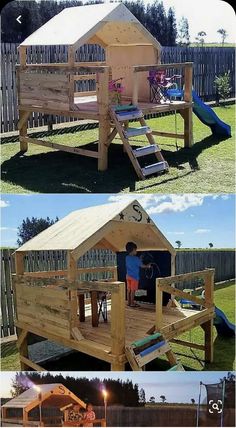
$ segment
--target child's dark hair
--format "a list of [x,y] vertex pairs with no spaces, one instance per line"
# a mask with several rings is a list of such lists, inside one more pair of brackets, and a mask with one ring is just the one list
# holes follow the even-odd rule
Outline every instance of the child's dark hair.
[[137,245],[133,242],[128,242],[126,245],[126,250],[128,253],[129,254],[135,249],[137,249]]

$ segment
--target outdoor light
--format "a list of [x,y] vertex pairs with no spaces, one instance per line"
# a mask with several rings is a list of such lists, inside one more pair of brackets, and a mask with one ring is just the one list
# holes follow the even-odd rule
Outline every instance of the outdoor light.
[[39,408],[39,418],[40,426],[42,426],[42,395],[41,388],[37,385],[33,385],[33,388],[38,392]]
[[104,389],[103,388],[102,392],[104,400],[104,405],[105,421],[107,417],[107,402],[108,392]]

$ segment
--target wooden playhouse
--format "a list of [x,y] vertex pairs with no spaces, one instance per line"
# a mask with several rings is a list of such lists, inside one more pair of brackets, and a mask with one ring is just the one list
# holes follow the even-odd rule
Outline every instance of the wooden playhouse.
[[[134,344],[138,341],[147,341],[150,334],[151,342],[155,344],[158,335],[162,335],[167,346],[163,348],[171,365],[176,365],[176,359],[170,347],[171,341],[194,348],[205,350],[205,361],[213,361],[213,328],[214,306],[213,300],[214,280],[214,268],[175,276],[175,250],[137,201],[114,203],[82,209],[71,213],[23,245],[15,251],[16,273],[13,277],[18,343],[22,370],[30,369],[43,370],[35,361],[31,361],[28,354],[28,342],[29,332],[110,363],[112,370],[124,370],[125,364],[128,360],[133,369],[141,369],[144,365],[158,356],[160,352],[156,351],[140,362],[139,367],[134,360]],[[157,279],[156,284],[156,303],[151,305],[143,304],[138,308],[131,308],[126,305],[125,282],[117,281],[117,267],[107,265],[105,257],[102,265],[90,264],[90,267],[80,267],[79,263],[83,255],[91,249],[108,249],[116,253],[125,250],[126,241],[135,241],[140,251],[151,250],[170,252],[171,276]],[[59,250],[65,250],[67,254],[67,267],[62,270],[51,270],[37,271],[33,269],[25,269],[28,254]],[[191,300],[200,307],[197,309],[183,309],[175,299],[175,296],[189,299],[189,294],[177,288],[179,282],[201,277],[204,281],[205,299],[191,295]],[[205,330],[205,345],[184,342],[176,337],[183,333],[199,325]],[[107,318],[103,321],[100,312],[101,297],[105,295],[107,302]],[[171,298],[167,306],[162,305],[163,292],[169,293]],[[90,279],[85,279],[88,273]]]
[[[108,148],[117,134],[121,140],[139,178],[143,179],[150,174],[167,170],[168,166],[153,136],[160,136],[183,139],[185,147],[191,147],[193,138],[192,131],[192,63],[160,64],[161,46],[157,41],[122,3],[111,3],[67,8],[54,17],[23,41],[19,47],[20,63],[17,67],[20,147],[23,152],[27,151],[28,143],[31,143],[94,158],[98,160],[98,170],[103,171],[108,168]],[[26,136],[29,116],[35,112],[40,112],[46,115],[60,115],[82,119],[91,119],[99,122],[98,147],[92,150],[82,146],[72,147]],[[150,97],[150,85],[148,80],[149,72],[162,71],[173,74],[179,73],[182,77],[183,95],[181,99],[163,99],[160,103],[157,99]],[[165,132],[161,130],[151,130],[147,125],[144,118],[145,114],[169,111],[180,113],[184,120],[184,133]],[[29,49],[34,46],[49,46],[66,45],[68,55],[66,63],[42,63],[40,58],[33,64]],[[78,50],[83,44],[97,44],[105,49],[105,62],[75,62]],[[118,106],[114,98],[114,92],[110,85],[122,77],[122,107]],[[147,140],[147,146],[138,151],[132,145],[132,136],[143,135]],[[140,158],[153,154],[154,163],[142,166]],[[137,121],[142,125],[138,128],[130,127],[129,120]],[[91,89],[84,91],[81,87],[81,81]]]
[[[2,423],[7,426],[13,426],[17,425],[28,426],[66,426],[68,411],[63,409],[67,409],[69,405],[76,404],[82,409],[86,409],[86,404],[74,394],[70,391],[64,385],[55,383],[51,384],[45,384],[39,385],[35,388],[29,380],[29,388],[18,396],[10,400],[1,406]],[[101,426],[105,426],[105,420],[100,420],[98,421]]]

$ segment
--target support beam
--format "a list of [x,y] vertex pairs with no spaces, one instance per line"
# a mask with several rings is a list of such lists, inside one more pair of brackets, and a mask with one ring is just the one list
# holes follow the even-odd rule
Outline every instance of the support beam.
[[27,133],[27,121],[30,114],[30,112],[22,110],[19,110],[19,122],[18,127],[19,131],[20,149],[20,151],[24,153],[27,152],[28,148],[28,143],[26,139]]
[[111,297],[111,352],[114,357],[114,359],[111,365],[111,370],[116,371],[122,371],[126,368],[124,362],[119,359],[125,352],[125,283],[120,283],[118,291],[112,292]]
[[99,144],[98,142],[99,147],[98,152],[99,152],[98,165],[98,170],[103,171],[107,170],[108,164],[108,151],[110,131],[109,105],[109,92],[108,88],[109,84],[109,68],[107,67],[103,74],[99,73],[98,78],[97,93],[97,97],[99,113]]
[[[193,114],[192,107],[190,107],[182,111],[182,115],[184,119],[184,147],[189,147],[190,148],[193,144],[193,122],[192,118]],[[193,73],[192,64],[191,64],[184,68],[184,101],[187,102],[192,103],[192,79]]]
[[213,362],[214,353],[213,338],[213,328],[214,324],[213,323],[213,319],[211,319],[200,326],[203,328],[205,335],[205,360],[206,362],[211,363]]
[[162,305],[163,293],[159,286],[159,279],[157,279],[156,282],[156,321],[155,326],[157,331],[159,331],[162,327]]
[[[74,327],[78,327],[78,319],[77,315],[78,305],[77,290],[72,290],[71,288],[70,293],[70,324],[71,338],[73,338],[72,330]],[[68,281],[75,281],[77,278],[77,260],[75,260],[72,256],[70,251],[68,251],[67,256],[67,262],[68,268],[67,275]]]

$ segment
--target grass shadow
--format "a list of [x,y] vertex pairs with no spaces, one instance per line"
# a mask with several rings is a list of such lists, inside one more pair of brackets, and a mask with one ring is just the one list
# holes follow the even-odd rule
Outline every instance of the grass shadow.
[[[137,177],[133,168],[126,154],[123,152],[121,144],[112,144],[109,149],[108,170],[104,172],[97,172],[97,161],[94,159],[59,151],[48,152],[30,155],[25,155],[20,152],[3,162],[2,167],[2,180],[22,187],[28,191],[39,193],[102,193],[119,192],[127,188],[131,191],[135,191],[136,187]],[[166,150],[162,150],[163,155],[169,164],[171,168],[183,171],[182,177],[189,175],[200,169],[197,159],[200,154],[207,149],[223,141],[211,136],[194,144],[192,148],[184,148],[177,151]],[[174,176],[170,174],[158,175],[156,182],[142,186],[142,190],[161,185],[169,182],[178,180],[180,176]],[[95,144],[91,143],[82,146],[89,150],[94,150]],[[184,172],[186,163],[190,165],[190,170]],[[146,164],[154,162],[146,158]],[[141,147],[136,145],[132,147]]]

